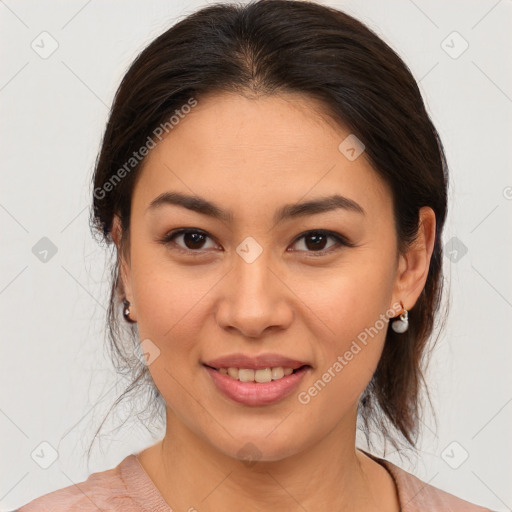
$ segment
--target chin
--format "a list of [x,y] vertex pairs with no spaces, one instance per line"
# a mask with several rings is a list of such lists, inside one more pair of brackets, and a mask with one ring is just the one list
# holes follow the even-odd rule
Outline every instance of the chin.
[[279,438],[277,435],[273,440],[265,433],[260,435],[246,436],[235,439],[230,439],[228,444],[221,446],[216,446],[217,450],[223,453],[227,456],[242,462],[248,467],[254,466],[259,462],[274,462],[283,460],[295,455],[301,451],[296,439],[291,440],[289,436]]

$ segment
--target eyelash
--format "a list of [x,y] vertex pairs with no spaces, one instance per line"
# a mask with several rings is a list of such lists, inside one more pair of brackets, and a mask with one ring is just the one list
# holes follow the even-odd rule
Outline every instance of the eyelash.
[[[325,256],[344,247],[355,247],[356,245],[352,243],[345,237],[338,233],[326,230],[319,229],[317,230],[309,230],[299,235],[294,241],[292,245],[296,244],[300,240],[311,234],[318,234],[327,236],[335,239],[338,245],[317,251],[304,251],[300,250],[291,252],[303,252],[308,253],[308,256],[318,257]],[[171,244],[176,237],[186,234],[195,233],[200,234],[212,239],[207,232],[199,229],[187,228],[183,228],[170,232],[158,241],[166,246],[172,245]],[[195,256],[200,256],[203,251],[202,249],[193,250],[184,248],[180,246],[175,246],[174,249],[186,254],[191,254]]]

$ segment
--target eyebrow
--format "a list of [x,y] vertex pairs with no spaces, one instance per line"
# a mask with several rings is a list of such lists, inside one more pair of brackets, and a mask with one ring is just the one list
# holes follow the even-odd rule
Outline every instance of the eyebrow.
[[[289,219],[341,209],[361,214],[366,215],[365,211],[358,203],[351,199],[337,194],[320,198],[304,202],[285,205],[276,211],[273,219],[275,225]],[[190,210],[225,222],[229,222],[233,220],[233,213],[228,210],[224,210],[217,205],[199,196],[188,195],[176,192],[164,192],[151,201],[145,212],[155,210],[164,205],[171,205],[180,206]]]

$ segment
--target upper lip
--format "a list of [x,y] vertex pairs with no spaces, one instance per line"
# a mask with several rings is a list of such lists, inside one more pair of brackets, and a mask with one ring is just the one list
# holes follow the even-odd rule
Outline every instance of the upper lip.
[[217,369],[222,368],[230,368],[228,367],[247,369],[262,369],[266,368],[279,367],[296,369],[309,364],[305,362],[290,358],[277,354],[270,353],[253,356],[238,353],[220,357],[204,362],[203,364]]

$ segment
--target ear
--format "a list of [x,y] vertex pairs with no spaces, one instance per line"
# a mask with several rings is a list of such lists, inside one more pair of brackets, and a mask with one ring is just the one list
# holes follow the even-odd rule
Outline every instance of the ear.
[[405,254],[400,255],[396,281],[393,296],[393,304],[401,301],[404,307],[408,310],[412,309],[423,289],[427,278],[432,254],[435,242],[436,222],[434,211],[429,207],[421,207],[419,214],[419,226],[417,239],[411,245]]
[[[115,213],[112,224],[112,237],[116,245],[119,269],[119,274],[121,282],[121,291],[133,307],[134,305],[134,301],[131,284],[131,280],[130,263],[127,257],[128,253],[127,249],[121,246],[122,230],[120,217]],[[130,315],[133,319],[133,314]]]

